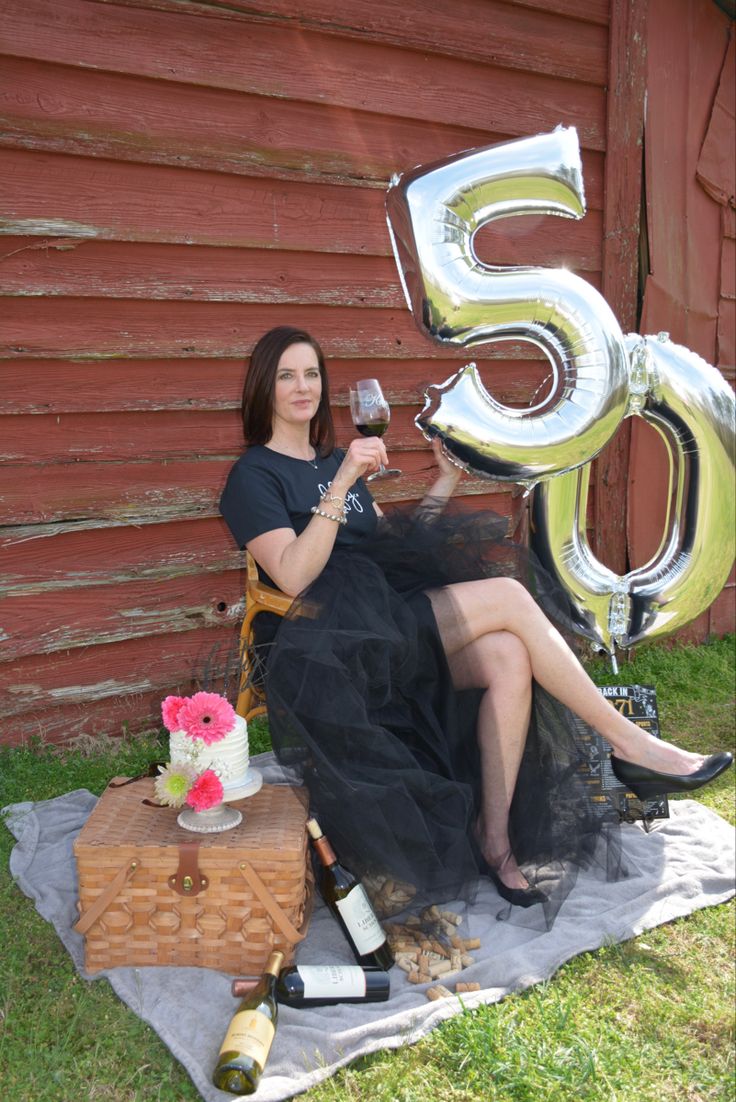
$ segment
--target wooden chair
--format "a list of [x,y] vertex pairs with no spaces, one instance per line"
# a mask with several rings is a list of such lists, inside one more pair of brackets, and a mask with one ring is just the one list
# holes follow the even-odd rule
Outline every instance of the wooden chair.
[[245,612],[240,635],[240,652],[242,659],[241,687],[236,706],[236,712],[247,721],[266,712],[265,692],[262,685],[258,683],[253,664],[253,621],[259,613],[267,611],[282,616],[288,611],[292,603],[292,598],[259,580],[256,564],[250,553],[246,552],[247,574],[245,596]]

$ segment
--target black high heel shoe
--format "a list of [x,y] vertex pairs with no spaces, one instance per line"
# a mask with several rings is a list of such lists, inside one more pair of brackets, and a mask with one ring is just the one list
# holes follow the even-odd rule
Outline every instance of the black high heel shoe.
[[547,902],[547,897],[544,892],[530,886],[524,889],[510,888],[501,879],[499,873],[511,856],[511,849],[504,856],[499,865],[494,868],[482,858],[482,872],[491,879],[502,898],[513,905],[528,908],[538,903]]
[[637,796],[641,800],[666,794],[695,790],[712,781],[730,767],[734,758],[730,752],[719,752],[708,757],[700,768],[691,774],[677,775],[664,773],[618,758],[611,754],[610,760],[613,771],[618,780]]

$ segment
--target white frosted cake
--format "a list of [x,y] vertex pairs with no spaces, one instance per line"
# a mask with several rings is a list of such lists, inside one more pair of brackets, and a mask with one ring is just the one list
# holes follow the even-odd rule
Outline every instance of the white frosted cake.
[[172,764],[192,764],[199,770],[210,768],[217,774],[223,786],[223,801],[235,801],[255,793],[261,787],[262,779],[258,771],[250,767],[248,734],[246,721],[236,714],[234,726],[224,738],[210,745],[196,744],[182,730],[170,733],[170,756]]

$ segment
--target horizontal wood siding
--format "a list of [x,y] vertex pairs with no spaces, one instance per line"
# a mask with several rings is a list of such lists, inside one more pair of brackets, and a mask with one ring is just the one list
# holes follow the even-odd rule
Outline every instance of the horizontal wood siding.
[[[242,563],[216,508],[227,471],[242,447],[238,416],[245,358],[257,337],[273,324],[296,323],[318,335],[329,357],[340,439],[351,433],[345,397],[351,379],[379,375],[395,408],[388,446],[406,474],[380,491],[382,501],[412,500],[427,484],[428,449],[412,423],[426,385],[442,381],[470,356],[435,347],[419,335],[404,303],[385,225],[384,197],[390,175],[461,150],[573,124],[580,132],[589,214],[579,225],[555,219],[513,219],[479,235],[479,255],[495,263],[565,264],[602,287],[609,67],[609,0],[466,0],[428,5],[425,1],[271,0],[271,4],[126,0],[6,0],[0,32],[0,455],[0,742],[16,743],[34,734],[56,741],[79,735],[156,726],[161,696],[187,690],[226,667],[242,613]],[[547,376],[547,365],[527,345],[509,342],[476,356],[486,384],[500,400],[525,405]],[[463,482],[463,505],[495,507],[517,527],[524,509],[518,490],[470,477]]]

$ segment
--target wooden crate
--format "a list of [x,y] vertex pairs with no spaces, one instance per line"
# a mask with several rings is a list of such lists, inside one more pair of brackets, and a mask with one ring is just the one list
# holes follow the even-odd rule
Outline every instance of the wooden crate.
[[176,809],[152,806],[143,801],[154,800],[153,780],[148,778],[106,789],[73,846],[78,870],[80,919],[75,928],[85,936],[85,966],[90,973],[115,966],[191,965],[213,968],[228,973],[260,973],[272,949],[282,950],[290,964],[295,944],[305,935],[312,886],[311,865],[307,860],[306,797],[303,789],[264,785],[256,795],[233,804],[243,812],[243,822],[232,830],[214,834],[196,834],[178,827]]

